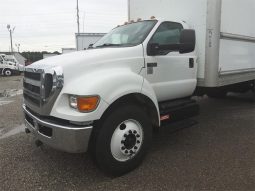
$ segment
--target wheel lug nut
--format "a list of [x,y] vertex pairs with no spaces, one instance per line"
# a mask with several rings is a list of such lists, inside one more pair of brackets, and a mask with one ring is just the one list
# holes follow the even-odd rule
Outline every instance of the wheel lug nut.
[[138,139],[137,141],[138,145],[140,142]]
[[125,153],[128,154],[128,150],[126,150]]
[[139,148],[137,147],[136,145],[134,148],[135,150]]
[[124,145],[123,147],[121,147],[122,150],[126,150],[125,149]]
[[132,134],[132,132],[133,131],[129,130],[129,133]]
[[137,131],[135,130],[132,132],[135,134],[137,134]]
[[130,152],[130,154],[133,154],[134,153],[131,149]]
[[124,130],[126,127],[126,126],[123,122],[120,126],[120,130]]
[[123,144],[126,142],[123,140],[120,142]]
[[124,134],[124,137],[127,137],[127,134]]
[[135,136],[138,138],[141,136],[138,134]]

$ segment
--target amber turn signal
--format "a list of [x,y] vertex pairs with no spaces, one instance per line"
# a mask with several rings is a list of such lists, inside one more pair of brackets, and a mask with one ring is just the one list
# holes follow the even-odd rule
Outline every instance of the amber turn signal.
[[93,111],[97,108],[99,101],[99,96],[93,96],[91,97],[77,97],[77,109],[81,112],[89,112]]

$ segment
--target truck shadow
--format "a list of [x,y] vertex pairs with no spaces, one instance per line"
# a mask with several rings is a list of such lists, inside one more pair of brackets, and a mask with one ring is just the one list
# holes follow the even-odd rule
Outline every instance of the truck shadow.
[[239,102],[243,101],[246,102],[255,103],[255,92],[250,91],[246,93],[229,93],[226,99],[232,100],[235,101],[241,101]]

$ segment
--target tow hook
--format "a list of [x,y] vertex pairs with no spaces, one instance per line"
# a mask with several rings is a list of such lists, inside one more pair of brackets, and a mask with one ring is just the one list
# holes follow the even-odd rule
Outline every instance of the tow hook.
[[25,128],[25,133],[28,134],[32,132],[27,128]]
[[35,143],[36,146],[39,147],[43,145],[43,144],[40,140],[36,140]]

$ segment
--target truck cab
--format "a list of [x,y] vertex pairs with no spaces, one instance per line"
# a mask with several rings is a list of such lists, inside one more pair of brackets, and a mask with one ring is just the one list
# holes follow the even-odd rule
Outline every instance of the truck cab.
[[24,72],[24,65],[20,63],[19,62],[16,58],[15,55],[6,55],[5,58],[6,60],[11,62],[15,64],[17,67],[19,71],[20,72]]
[[17,64],[13,62],[9,61],[6,59],[6,55],[4,54],[0,54],[0,74],[7,76],[11,76],[13,74],[18,72],[19,70]]
[[[26,67],[24,74],[24,103],[23,108],[25,115],[26,132],[35,134],[37,145],[44,143],[58,149],[68,152],[77,153],[91,150],[99,166],[105,171],[114,175],[119,175],[127,172],[136,167],[143,159],[151,141],[152,129],[161,126],[161,121],[174,120],[184,117],[190,117],[198,114],[198,107],[190,98],[196,87],[196,73],[197,67],[195,49],[195,31],[191,29],[184,22],[161,20],[152,18],[148,20],[131,21],[115,28],[87,50],[54,57],[39,61]],[[184,115],[183,110],[190,110]]]

